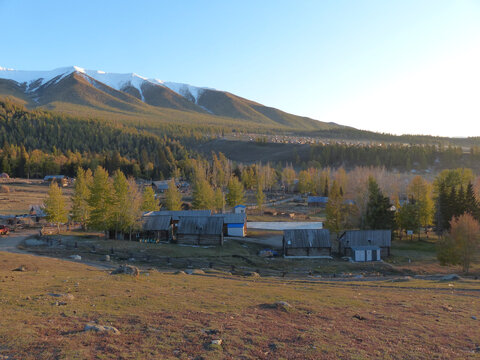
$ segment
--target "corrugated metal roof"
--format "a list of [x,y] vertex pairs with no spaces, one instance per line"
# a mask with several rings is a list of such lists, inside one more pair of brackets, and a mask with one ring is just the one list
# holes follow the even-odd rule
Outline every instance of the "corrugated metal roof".
[[331,247],[330,236],[329,230],[325,229],[295,229],[291,230],[284,230],[284,240],[286,248],[310,248],[327,247]]
[[172,216],[167,215],[159,215],[155,216],[144,216],[143,219],[143,225],[142,227],[144,231],[166,231],[170,229]]
[[202,216],[194,217],[191,216],[187,217],[180,217],[177,234],[187,234],[210,235],[219,235],[223,234],[223,219],[219,217],[209,216]]
[[187,217],[210,216],[211,214],[211,210],[190,210],[172,211],[163,210],[159,211],[154,211],[145,213],[144,216],[160,216],[158,215],[171,216],[174,220],[178,221],[181,217]]
[[307,202],[310,203],[327,203],[328,201],[328,197],[314,196],[308,196],[307,198]]
[[244,213],[230,213],[226,214],[216,214],[213,216],[223,218],[224,225],[225,224],[244,224],[246,221],[246,214]]
[[340,243],[345,247],[372,246],[391,247],[391,230],[353,230],[351,231],[347,231],[340,237]]

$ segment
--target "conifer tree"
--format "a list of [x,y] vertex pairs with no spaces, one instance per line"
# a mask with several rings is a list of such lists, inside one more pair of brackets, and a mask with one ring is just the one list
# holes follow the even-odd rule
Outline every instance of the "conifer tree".
[[160,208],[159,203],[155,198],[155,194],[153,188],[150,186],[146,186],[143,191],[142,197],[142,201],[141,210],[145,212],[154,211],[158,211]]
[[79,222],[81,225],[83,230],[87,230],[87,224],[89,220],[91,209],[89,204],[90,192],[90,188],[92,184],[93,180],[92,173],[90,169],[84,170],[80,166],[77,171],[77,175],[74,186],[74,193],[72,199],[73,204],[72,209],[73,220]]
[[229,179],[228,186],[227,185],[228,192],[226,196],[226,201],[229,206],[233,207],[237,205],[242,204],[244,201],[244,191],[242,183],[239,181],[237,177],[233,176]]
[[112,203],[112,185],[109,179],[108,174],[102,167],[98,166],[95,170],[90,190],[89,204],[92,210],[90,214],[89,225],[92,229],[107,231],[109,227],[110,212]]
[[366,220],[366,224],[369,229],[394,229],[394,213],[391,209],[391,205],[388,197],[384,196],[377,183],[373,177],[370,177],[368,181],[368,189],[369,199],[367,205]]
[[340,191],[341,188],[336,180],[334,180],[330,189],[328,196],[328,201],[326,207],[326,218],[325,227],[338,236],[339,232],[344,228],[346,224],[347,214],[346,208],[343,202],[343,197]]
[[56,223],[58,231],[60,231],[60,224],[68,221],[66,205],[65,199],[62,193],[62,189],[58,187],[57,183],[54,180],[50,185],[47,198],[44,204],[48,222]]
[[180,192],[175,184],[175,180],[171,179],[168,183],[168,188],[165,193],[165,204],[168,210],[172,211],[176,211],[181,210],[182,202],[182,197]]

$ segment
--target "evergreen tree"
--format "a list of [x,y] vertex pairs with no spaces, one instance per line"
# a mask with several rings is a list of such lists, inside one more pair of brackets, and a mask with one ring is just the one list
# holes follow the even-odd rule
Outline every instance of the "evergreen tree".
[[343,197],[340,191],[340,187],[337,181],[333,180],[328,196],[328,201],[326,207],[326,218],[325,227],[338,236],[339,232],[344,229],[346,224],[346,220],[348,216],[346,207],[343,202]]
[[92,173],[90,169],[86,171],[79,167],[77,170],[77,175],[74,186],[74,193],[72,199],[73,206],[72,207],[72,215],[73,220],[79,222],[84,230],[88,229],[87,228],[87,224],[89,220],[91,209],[89,204],[90,192],[90,188],[92,184],[93,180]]
[[172,211],[176,211],[181,210],[182,202],[182,198],[181,194],[176,185],[174,179],[171,179],[168,183],[168,188],[165,193],[165,204],[168,210]]
[[160,208],[159,203],[155,197],[155,193],[152,187],[150,186],[146,186],[143,191],[142,200],[141,210],[145,212],[154,211],[158,211]]
[[421,226],[420,222],[420,218],[418,214],[419,210],[417,205],[414,200],[409,201],[411,202],[402,205],[398,211],[396,216],[398,228],[402,231],[412,230],[416,233],[419,233],[420,226]]
[[107,231],[109,228],[110,211],[112,202],[112,185],[109,179],[108,174],[102,167],[98,166],[95,170],[91,187],[90,192],[89,204],[92,210],[90,214],[89,225],[92,229]]
[[467,189],[465,193],[465,212],[469,213],[478,221],[480,217],[480,213],[479,204],[477,200],[473,186],[473,185],[470,181],[467,186]]
[[244,201],[244,191],[242,183],[234,176],[232,176],[229,181],[227,186],[228,192],[226,196],[226,201],[229,206],[233,207],[237,205],[242,204]]
[[391,209],[391,205],[389,199],[383,195],[377,183],[373,177],[370,177],[369,180],[368,189],[369,199],[367,204],[366,219],[366,224],[367,228],[372,229],[394,229],[394,213]]
[[57,182],[52,182],[49,187],[48,196],[44,203],[45,209],[47,216],[47,220],[52,223],[56,223],[58,231],[60,231],[60,224],[68,221],[66,205],[65,199],[62,193],[62,189],[58,187]]

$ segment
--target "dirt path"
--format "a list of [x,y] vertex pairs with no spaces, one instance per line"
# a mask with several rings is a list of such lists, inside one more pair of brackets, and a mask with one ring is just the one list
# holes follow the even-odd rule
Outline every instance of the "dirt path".
[[[35,254],[35,253],[20,249],[18,247],[22,242],[33,235],[38,234],[38,230],[23,230],[20,232],[12,233],[8,236],[4,236],[0,237],[0,252],[6,252],[20,254],[24,254],[42,257],[49,258],[58,258]],[[66,258],[60,258],[62,260],[69,261],[77,263],[81,263],[90,266],[103,270],[111,270],[115,268],[115,266],[111,264],[100,263],[96,262],[79,260],[74,260]]]

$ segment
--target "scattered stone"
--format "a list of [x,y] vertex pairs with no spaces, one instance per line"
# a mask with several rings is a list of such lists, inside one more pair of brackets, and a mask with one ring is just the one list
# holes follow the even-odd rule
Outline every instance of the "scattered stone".
[[223,342],[221,339],[214,339],[216,340],[212,340],[211,344],[214,345],[221,346]]
[[67,305],[67,303],[62,301],[61,302],[57,301],[53,304],[56,306],[63,306]]
[[184,273],[191,275],[202,275],[206,273],[203,270],[199,269],[188,269],[184,271],[186,272]]
[[20,265],[20,266],[12,270],[12,271],[25,272],[27,271],[27,267],[24,265]]
[[441,278],[441,281],[454,281],[461,280],[461,277],[456,274],[448,274],[450,275],[446,275]]
[[92,323],[88,323],[87,325],[86,323],[84,330],[85,332],[90,331],[94,331],[98,333],[111,333],[115,335],[119,335],[120,333],[120,331],[114,327],[110,326],[106,326],[94,324]]
[[71,258],[73,260],[80,260],[82,259],[80,255],[72,255],[68,257]]
[[120,274],[125,274],[134,276],[138,277],[138,276],[140,272],[138,268],[134,266],[128,265],[121,265],[121,266],[111,272],[111,275]]
[[443,304],[442,309],[446,311],[451,311],[449,312],[453,311],[453,307],[449,305],[444,305]]
[[103,261],[105,261],[109,262],[111,260],[110,255],[106,255],[103,257]]
[[59,297],[59,298],[61,297],[67,300],[73,300],[75,299],[74,295],[70,294],[63,294],[51,293],[46,294],[53,297]]
[[282,301],[278,301],[272,304],[261,304],[260,307],[267,309],[275,309],[283,311],[288,312],[293,308],[288,302]]
[[362,321],[367,320],[366,318],[358,314],[356,314],[352,317]]
[[256,278],[257,278],[261,277],[259,273],[257,272],[245,272],[244,275],[245,276]]

